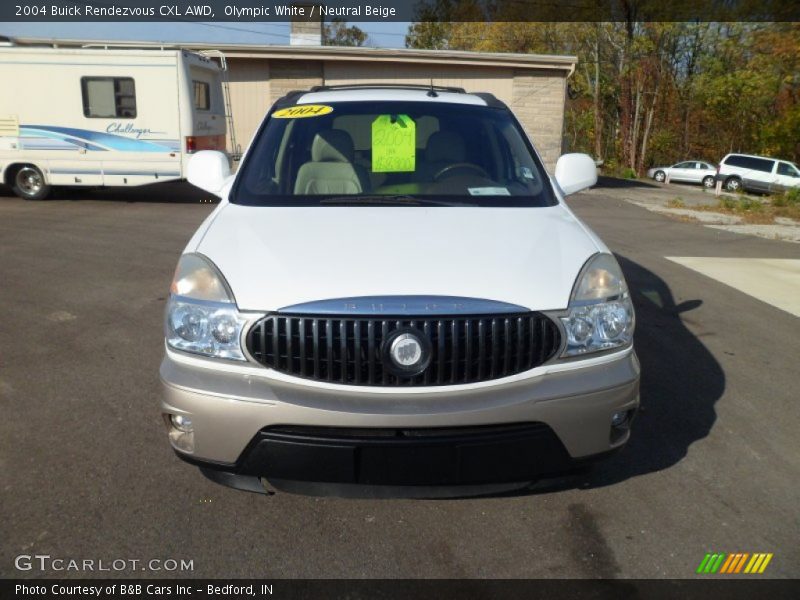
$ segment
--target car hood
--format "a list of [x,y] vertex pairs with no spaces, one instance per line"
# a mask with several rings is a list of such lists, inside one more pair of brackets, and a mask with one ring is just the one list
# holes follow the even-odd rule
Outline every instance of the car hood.
[[228,281],[240,310],[268,311],[317,300],[371,296],[426,295],[489,299],[518,305],[534,310],[566,308],[576,276],[589,257],[601,250],[574,215],[563,206],[540,208],[418,207],[251,207],[229,204],[221,207],[195,248],[187,248],[211,258]]

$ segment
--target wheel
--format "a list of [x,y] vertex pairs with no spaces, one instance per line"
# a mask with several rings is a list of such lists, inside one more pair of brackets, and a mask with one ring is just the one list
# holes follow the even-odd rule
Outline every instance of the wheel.
[[715,177],[713,176],[707,176],[703,178],[702,183],[704,187],[710,189],[715,187]]
[[35,165],[25,165],[18,169],[15,174],[13,180],[12,188],[15,194],[24,199],[29,200],[40,200],[45,198],[51,193],[51,187],[45,183],[45,179],[41,171]]
[[664,171],[659,170],[654,174],[654,178],[657,182],[661,183],[665,181],[666,177],[666,175]]
[[742,188],[742,184],[741,180],[737,177],[729,177],[725,182],[724,186],[727,191],[732,192],[739,192]]

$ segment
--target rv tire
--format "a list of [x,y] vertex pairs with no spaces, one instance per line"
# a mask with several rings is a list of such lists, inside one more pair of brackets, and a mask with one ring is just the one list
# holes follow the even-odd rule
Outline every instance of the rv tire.
[[52,189],[45,181],[44,176],[39,168],[33,165],[21,165],[15,171],[11,179],[12,187],[15,194],[24,199],[31,200],[41,200],[46,198],[50,193]]

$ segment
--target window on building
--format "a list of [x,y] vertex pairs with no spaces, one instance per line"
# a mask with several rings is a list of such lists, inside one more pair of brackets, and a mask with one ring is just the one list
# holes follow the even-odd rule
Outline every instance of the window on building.
[[126,77],[82,77],[81,84],[84,116],[91,118],[121,118],[132,119],[137,115],[134,79]]

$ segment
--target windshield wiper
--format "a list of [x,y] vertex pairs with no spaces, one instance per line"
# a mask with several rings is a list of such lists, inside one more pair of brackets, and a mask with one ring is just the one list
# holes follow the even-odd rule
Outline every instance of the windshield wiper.
[[320,204],[342,205],[355,204],[362,204],[412,206],[474,206],[474,204],[470,204],[458,202],[435,200],[408,195],[397,194],[397,195],[348,195],[328,197],[320,200]]

